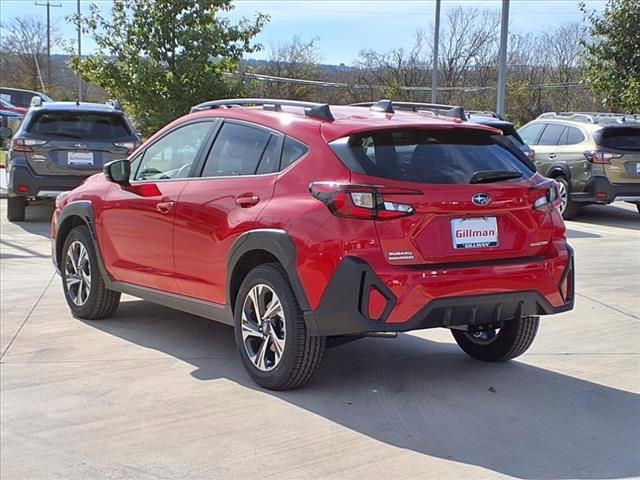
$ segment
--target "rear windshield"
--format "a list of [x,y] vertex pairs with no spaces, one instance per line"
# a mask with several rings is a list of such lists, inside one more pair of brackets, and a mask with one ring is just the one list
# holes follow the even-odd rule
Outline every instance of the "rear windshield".
[[599,135],[594,136],[597,143],[601,146],[605,148],[624,150],[640,150],[640,126],[636,127],[617,127],[606,127],[598,133]]
[[45,137],[65,138],[76,138],[86,140],[111,140],[130,136],[131,132],[123,115],[119,113],[71,112],[49,112],[43,111],[32,119],[27,129],[32,134]]
[[466,130],[446,131],[405,130],[364,134],[352,137],[349,143],[351,152],[365,174],[394,180],[425,183],[444,184],[465,184],[470,182],[475,173],[483,171],[509,171],[522,173],[522,178],[529,178],[535,172],[516,156],[520,154],[497,144],[502,143],[508,146],[503,137],[465,129]]

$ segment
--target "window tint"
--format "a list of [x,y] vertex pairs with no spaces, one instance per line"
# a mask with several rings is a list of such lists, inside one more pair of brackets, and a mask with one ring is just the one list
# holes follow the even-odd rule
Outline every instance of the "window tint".
[[273,135],[265,130],[248,126],[232,123],[224,123],[207,158],[202,175],[204,177],[228,176],[237,175],[252,175],[257,172],[259,162],[268,146],[269,141]]
[[307,146],[287,136],[284,143],[282,155],[281,170],[283,170],[293,163],[305,154],[306,154],[308,150]]
[[558,145],[560,138],[564,131],[566,127],[564,125],[549,123],[543,132],[537,145]]
[[544,123],[535,123],[523,127],[518,132],[524,141],[529,144],[535,145],[540,133],[546,124]]
[[640,151],[640,127],[626,127],[617,126],[613,127],[606,127],[594,136],[596,142],[603,147],[608,148],[624,150]]
[[269,142],[262,156],[256,174],[266,174],[278,172],[280,152],[279,145],[280,147],[279,136],[271,134]]
[[136,176],[136,180],[158,180],[180,178],[184,178],[189,175],[190,167],[196,159],[197,155],[211,128],[212,122],[199,122],[178,128],[148,147],[144,154],[139,170]]
[[104,113],[61,111],[44,111],[33,116],[27,129],[28,132],[44,137],[55,138],[72,138],[86,140],[98,140],[109,141],[133,135],[121,113]]
[[[395,180],[439,184],[452,184],[469,183],[475,172],[486,170],[507,170],[522,173],[524,178],[530,177],[534,172],[508,150],[496,144],[492,136],[482,132],[432,132],[420,130],[404,130],[392,132],[384,132],[358,136],[351,139],[350,147],[358,162],[366,174]],[[504,137],[499,136],[502,142]]]
[[584,140],[584,136],[578,128],[572,127],[566,127],[557,145],[574,145],[580,143]]

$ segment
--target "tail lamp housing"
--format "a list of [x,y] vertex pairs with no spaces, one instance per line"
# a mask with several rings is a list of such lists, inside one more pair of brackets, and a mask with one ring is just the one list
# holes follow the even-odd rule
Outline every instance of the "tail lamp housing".
[[16,137],[12,141],[11,146],[12,150],[22,152],[33,152],[32,146],[39,146],[48,143],[48,141],[29,138]]
[[550,212],[559,207],[562,201],[560,198],[559,192],[557,184],[554,180],[549,180],[536,185],[533,189],[537,198],[534,201],[533,208],[544,213]]
[[590,163],[595,164],[610,164],[611,159],[618,158],[622,156],[621,154],[617,154],[613,153],[600,151],[596,150],[590,150],[583,153],[585,157]]
[[340,217],[376,220],[388,220],[400,218],[412,215],[416,211],[412,205],[395,201],[390,197],[402,195],[420,195],[423,193],[418,190],[381,186],[343,183],[323,182],[314,182],[309,187],[310,194],[315,198],[325,203],[333,214]]

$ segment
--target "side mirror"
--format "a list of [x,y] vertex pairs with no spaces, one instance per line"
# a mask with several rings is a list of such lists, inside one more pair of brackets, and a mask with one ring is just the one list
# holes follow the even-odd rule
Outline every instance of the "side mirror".
[[122,186],[128,186],[130,177],[131,169],[130,162],[125,159],[111,161],[104,165],[103,169],[106,179]]
[[13,133],[12,129],[8,127],[1,127],[0,130],[0,138],[4,139],[8,139],[12,137]]

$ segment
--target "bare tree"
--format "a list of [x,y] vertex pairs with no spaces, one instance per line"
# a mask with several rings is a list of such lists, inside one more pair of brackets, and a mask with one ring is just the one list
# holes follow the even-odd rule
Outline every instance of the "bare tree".
[[[38,71],[38,65],[43,66],[46,62],[46,55],[47,33],[46,23],[40,17],[18,17],[7,23],[0,25],[1,32],[0,49],[3,53],[0,60],[0,67],[2,71],[3,83],[38,90],[42,87]],[[50,78],[43,81],[48,85],[52,83]],[[52,37],[55,42],[58,36],[54,32]]]

